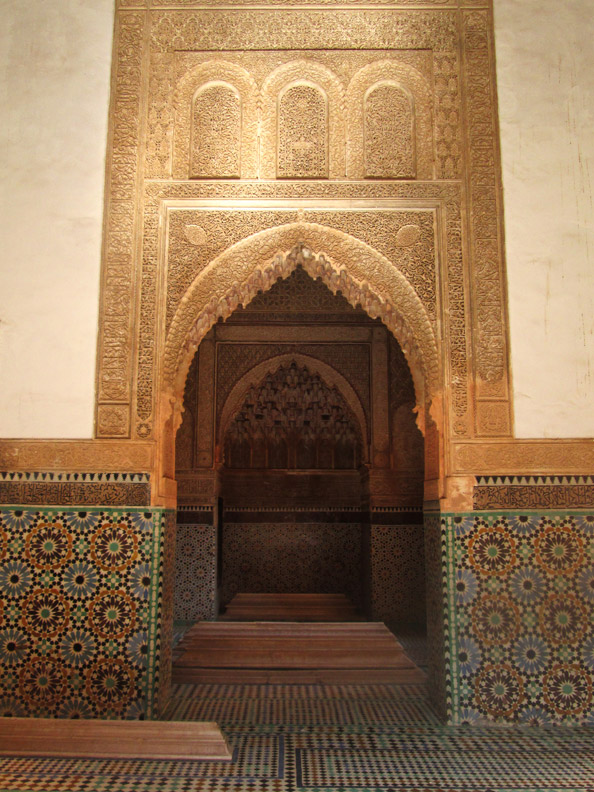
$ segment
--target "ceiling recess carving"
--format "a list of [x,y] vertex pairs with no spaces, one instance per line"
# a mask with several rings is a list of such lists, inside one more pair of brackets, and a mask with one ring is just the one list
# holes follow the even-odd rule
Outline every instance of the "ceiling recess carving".
[[357,469],[361,461],[362,434],[361,429],[338,389],[327,385],[321,377],[294,361],[281,365],[274,373],[270,373],[257,385],[249,388],[240,407],[227,427],[224,440],[224,463],[232,468],[329,469]]

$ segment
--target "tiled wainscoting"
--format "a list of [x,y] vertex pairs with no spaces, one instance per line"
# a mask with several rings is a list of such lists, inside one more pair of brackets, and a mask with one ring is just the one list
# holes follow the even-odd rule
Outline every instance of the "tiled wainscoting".
[[425,571],[423,518],[422,509],[386,508],[374,510],[371,514],[371,593],[372,619],[401,628],[405,626],[424,627],[426,620],[425,595]]
[[163,615],[171,603],[163,589],[163,575],[167,565],[167,552],[163,553],[163,539],[172,526],[171,513],[155,508],[64,506],[49,507],[31,504],[0,507],[0,715],[67,717],[153,717],[160,691],[165,696],[167,682],[159,670],[165,658],[159,651],[171,641],[163,633]]
[[[238,592],[345,592],[358,606],[370,599],[372,619],[388,623],[423,625],[425,621],[425,582],[422,510],[387,509],[372,512],[370,528],[368,515],[355,510],[233,510],[225,512],[222,534],[222,577],[221,600],[224,605]],[[176,620],[207,620],[216,618],[217,598],[217,533],[211,508],[187,508],[178,510],[177,524],[174,616]],[[370,571],[370,590],[368,598],[364,593],[366,569]],[[365,541],[364,533],[369,531],[369,541]]]
[[[433,608],[436,622],[429,625],[433,638],[433,667],[439,669],[441,656],[446,660],[436,678],[443,680],[442,689],[433,692],[445,702],[448,719],[455,723],[485,720],[526,723],[594,723],[594,512],[579,509],[536,511],[500,510],[426,517],[430,600],[438,605],[437,554],[441,556],[444,571],[441,606]],[[446,645],[440,646],[440,632]]]
[[[224,586],[227,597],[240,590],[293,590],[344,591],[357,600],[370,580],[374,618],[398,620],[390,603],[413,608],[426,592],[430,690],[442,718],[451,723],[494,721],[504,723],[594,723],[594,511],[580,506],[525,509],[497,506],[464,513],[424,513],[425,580],[419,572],[421,524],[395,509],[365,515],[355,510],[262,513],[248,510],[224,514],[223,537]],[[194,611],[185,618],[213,618],[216,611],[216,522],[210,509],[185,516],[144,504],[126,505],[126,494],[148,502],[148,477],[123,474],[90,474],[80,481],[70,474],[2,474],[3,493],[27,502],[0,506],[0,713],[17,715],[152,718],[161,711],[168,694],[174,588],[177,609],[185,590],[192,590]],[[489,498],[518,496],[516,480],[503,491],[487,492]],[[91,496],[98,486],[107,504],[86,506]],[[45,499],[37,504],[28,500],[34,491]],[[82,503],[71,503],[74,485]],[[177,571],[174,554],[176,530],[178,540]]]
[[264,512],[245,510],[225,513],[223,532],[223,574],[221,600],[224,605],[238,592],[270,592],[287,593],[344,592],[359,606],[361,599],[361,523],[358,511],[315,511],[277,510]]

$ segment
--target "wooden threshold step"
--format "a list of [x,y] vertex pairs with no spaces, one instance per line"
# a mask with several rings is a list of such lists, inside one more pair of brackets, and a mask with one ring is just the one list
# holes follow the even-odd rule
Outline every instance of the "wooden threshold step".
[[406,654],[394,636],[383,623],[341,623],[305,624],[285,622],[230,623],[204,622],[192,627],[180,645],[173,665],[173,681],[177,683],[227,683],[231,684],[254,683],[345,683],[386,682],[403,684],[424,682],[425,676]]
[[380,668],[371,670],[367,668],[333,669],[246,669],[193,668],[174,669],[172,682],[178,684],[352,684],[367,684],[371,682],[378,684],[423,684],[427,681],[425,673],[417,667],[405,668]]
[[393,635],[382,622],[326,622],[306,623],[255,621],[238,623],[218,621],[216,622],[199,622],[187,631],[182,640],[186,640],[193,636],[202,636],[206,634],[227,635],[247,635],[251,633],[257,634],[278,635],[288,634],[298,636],[338,634],[361,635]]
[[358,621],[363,619],[353,604],[346,595],[341,593],[319,594],[305,593],[301,594],[273,593],[237,593],[227,605],[222,621],[295,621],[299,622],[316,621]]

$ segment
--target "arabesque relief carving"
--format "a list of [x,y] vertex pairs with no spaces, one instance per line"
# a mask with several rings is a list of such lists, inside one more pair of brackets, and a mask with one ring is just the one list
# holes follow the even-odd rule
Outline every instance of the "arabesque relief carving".
[[175,122],[173,150],[173,178],[184,179],[195,177],[229,177],[254,178],[257,174],[256,152],[258,131],[257,90],[255,82],[248,72],[236,64],[223,60],[208,60],[186,73],[180,81],[174,96]]
[[279,178],[334,178],[343,176],[345,171],[344,152],[344,90],[338,78],[326,67],[310,59],[285,63],[268,76],[262,85],[260,103],[261,118],[260,147],[260,177],[266,179]]
[[300,82],[288,86],[279,94],[277,106],[277,141],[276,174],[278,178],[328,178],[328,101],[324,92],[317,86]]
[[[474,296],[477,306],[476,331],[473,336],[478,380],[478,397],[506,398],[505,372],[507,360],[506,341],[506,311],[505,307],[498,205],[500,190],[496,172],[499,155],[495,130],[495,117],[494,94],[487,14],[483,11],[473,11],[464,15],[465,96],[469,123],[469,149],[474,177],[470,182],[470,223]],[[479,420],[478,429],[480,434],[489,434],[488,428],[484,433]]]
[[255,314],[291,317],[293,321],[299,321],[304,314],[308,316],[340,316],[342,320],[362,321],[370,318],[360,309],[354,309],[342,295],[333,295],[324,284],[309,277],[301,267],[297,267],[288,278],[276,282],[267,292],[256,295],[243,311],[239,311],[233,314],[231,321],[242,321],[249,313],[250,317]]
[[242,104],[239,94],[232,86],[226,83],[207,83],[198,90],[193,98],[191,115],[190,178],[229,178],[240,177],[241,173],[240,165]]
[[[366,0],[366,5],[395,6],[456,6],[460,0]],[[204,7],[215,7],[220,4],[220,0],[170,0],[158,0],[158,7],[192,8],[197,5]],[[332,6],[336,4],[336,0],[283,0],[283,6]],[[146,8],[156,4],[157,0],[116,0],[116,8]],[[258,5],[263,7],[270,6],[278,6],[278,0],[260,0]],[[341,6],[361,6],[360,0],[341,0]],[[234,6],[253,6],[253,0],[235,0]],[[485,0],[463,0],[468,5],[482,5]]]
[[[146,11],[119,10],[114,51],[114,86],[111,116],[113,143],[109,156],[98,387],[97,435],[160,439],[162,407],[173,393],[181,394],[179,363],[186,353],[170,356],[174,345],[184,346],[177,313],[183,303],[193,346],[204,328],[250,296],[258,283],[264,289],[281,273],[280,260],[299,244],[312,252],[325,282],[351,280],[349,301],[382,317],[399,316],[399,333],[424,404],[432,381],[438,433],[445,434],[442,452],[449,456],[452,442],[511,437],[504,274],[501,245],[500,203],[490,11],[479,4],[401,2],[393,9],[386,3],[311,9],[298,5],[220,8],[210,0],[199,8],[166,2]],[[253,281],[219,268],[236,245],[247,256],[251,238],[266,230],[256,223],[256,212],[237,214],[235,231],[213,220],[168,216],[184,226],[159,233],[172,201],[208,201],[213,212],[219,201],[266,199],[277,201],[272,226],[320,225],[353,237],[385,257],[387,240],[398,254],[397,268],[417,295],[401,304],[398,289],[366,261],[355,275],[333,233],[313,241],[295,234],[255,253]],[[411,217],[392,233],[385,215],[377,214],[374,233],[361,218],[301,214],[316,201],[406,200],[410,208],[436,210],[434,270],[421,267],[418,252],[424,238],[424,224]],[[231,119],[210,173],[197,163],[191,127],[208,118],[207,100],[218,94],[222,117]],[[217,284],[195,316],[197,283]],[[305,132],[292,108],[300,106],[316,121]],[[284,220],[278,201],[294,201]],[[406,313],[420,299],[424,311]],[[169,330],[164,334],[164,300]],[[239,150],[235,144],[240,114]],[[231,231],[225,248],[218,244]],[[528,456],[517,463],[529,467]]]
[[438,255],[435,249],[435,225],[439,220],[433,207],[414,211],[395,204],[374,205],[371,201],[351,209],[348,202],[321,202],[313,208],[300,209],[294,200],[286,203],[281,200],[274,203],[267,201],[258,206],[249,201],[213,202],[212,206],[203,205],[197,210],[189,201],[185,206],[181,201],[168,211],[167,242],[167,314],[166,321],[168,329],[179,304],[197,275],[219,255],[248,237],[276,226],[288,225],[299,221],[327,227],[330,234],[337,231],[360,240],[384,255],[407,279],[418,295],[434,326],[439,310],[437,291],[438,274],[436,260]]
[[452,50],[457,48],[458,36],[457,14],[455,10],[444,10],[438,13],[423,9],[413,10],[396,10],[355,8],[341,13],[336,10],[299,10],[281,9],[277,7],[269,9],[223,9],[155,10],[151,15],[151,47],[156,53],[174,50],[197,51],[254,50],[373,49],[377,50],[416,49]]
[[[313,377],[322,382],[325,389],[338,393],[348,413],[354,417],[358,433],[363,443],[358,460],[366,461],[367,457],[365,446],[368,435],[367,421],[360,401],[354,389],[342,375],[329,365],[311,356],[292,352],[271,358],[251,368],[235,385],[226,399],[219,421],[219,444],[223,444],[225,436],[233,419],[241,409],[249,392],[257,388],[265,381],[275,375],[282,368],[284,372],[293,365],[308,373],[309,378]],[[326,400],[330,397],[326,394]]]
[[[436,341],[429,320],[420,300],[404,277],[380,254],[357,240],[314,224],[301,223],[278,227],[255,235],[233,247],[216,260],[197,277],[173,319],[166,341],[163,363],[164,386],[180,401],[190,362],[203,336],[219,318],[226,319],[239,304],[246,304],[257,292],[266,290],[280,277],[287,277],[299,263],[314,278],[320,277],[333,293],[340,291],[353,306],[360,304],[372,318],[379,317],[394,334],[408,359],[415,383],[415,388],[422,410],[439,385],[439,359]],[[377,284],[378,292],[373,291],[368,284],[372,279]],[[289,254],[275,254],[275,250],[289,249]],[[322,245],[331,252],[315,253]],[[398,295],[393,304],[386,294]],[[252,264],[256,260],[267,262],[263,266]]]
[[348,127],[348,150],[347,173],[350,178],[356,179],[368,177],[433,179],[433,129],[431,107],[431,92],[423,76],[406,64],[387,59],[374,62],[361,69],[353,78],[348,86],[346,98],[346,116]]
[[155,442],[138,441],[86,440],[0,440],[0,469],[7,471],[13,470],[36,471],[110,471],[149,472],[154,469],[155,459]]
[[452,450],[453,470],[454,474],[515,474],[527,471],[532,473],[555,474],[562,472],[579,474],[590,472],[594,467],[594,445],[591,440],[558,441],[552,440],[519,440],[510,442],[484,440],[480,443],[455,443]]
[[364,126],[365,176],[373,178],[416,178],[415,131],[415,115],[412,97],[397,84],[384,81],[371,88],[365,95],[364,108],[365,128]]
[[135,243],[135,212],[138,195],[136,178],[139,157],[140,125],[142,43],[145,21],[143,13],[124,12],[118,16],[116,33],[118,45],[114,52],[115,87],[113,92],[110,124],[112,136],[106,193],[106,212],[98,358],[98,403],[129,400],[131,391],[131,351],[133,334],[132,316],[135,281],[133,254]]
[[[472,424],[468,415],[465,293],[460,228],[460,203],[458,189],[454,184],[384,182],[364,183],[290,182],[277,181],[272,184],[200,182],[201,210],[196,212],[191,196],[196,193],[191,183],[146,185],[143,281],[147,283],[141,299],[141,321],[140,346],[142,350],[138,365],[138,431],[140,437],[151,422],[155,351],[159,348],[155,338],[156,308],[154,286],[167,270],[167,326],[196,275],[232,243],[267,227],[299,218],[352,234],[381,252],[405,275],[419,295],[433,325],[437,320],[436,312],[440,312],[445,338],[452,333],[450,348],[452,371],[451,392],[458,416],[466,416],[461,434],[467,434]],[[439,252],[434,249],[435,241],[441,244],[442,234],[433,230],[436,220],[447,229],[446,247]],[[166,226],[160,219],[164,197],[172,207]],[[260,199],[271,194],[275,199],[266,212]],[[158,252],[166,244],[168,254],[166,262],[159,258]],[[410,236],[411,225],[422,230],[417,240]],[[448,260],[448,268],[440,273],[435,264]],[[427,208],[413,211],[404,208],[411,203]],[[340,202],[328,201],[331,194],[340,195]],[[311,209],[298,209],[302,198]],[[166,237],[160,240],[156,234],[158,227]],[[359,195],[365,196],[364,202],[352,202]],[[225,193],[232,198],[227,201],[219,200]],[[339,207],[353,207],[346,211],[338,211]],[[441,296],[447,303],[440,307]],[[400,202],[407,194],[411,199]]]
[[[278,340],[274,343],[262,343],[261,338],[253,338],[251,343],[244,338],[240,343],[218,343],[216,369],[217,387],[215,415],[220,420],[224,406],[232,390],[244,376],[249,376],[250,370],[274,358],[280,359],[287,355],[305,355],[310,361],[309,366],[317,371],[317,365],[330,368],[319,372],[327,382],[333,382],[333,370],[346,382],[339,387],[347,399],[351,387],[357,396],[350,406],[358,416],[358,404],[362,406],[364,418],[360,417],[360,423],[369,425],[371,410],[370,384],[367,375],[370,369],[370,351],[367,332],[364,338],[349,338],[343,326],[333,333],[323,333],[323,337],[313,335],[310,329],[291,327],[285,323],[282,341]],[[217,326],[217,338],[224,340],[224,333],[220,332],[222,326]],[[408,368],[402,355],[401,370]],[[277,280],[277,284],[287,282]]]

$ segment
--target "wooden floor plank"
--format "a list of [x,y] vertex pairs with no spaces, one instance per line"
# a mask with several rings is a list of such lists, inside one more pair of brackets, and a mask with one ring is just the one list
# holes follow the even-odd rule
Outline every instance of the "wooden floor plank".
[[24,718],[0,718],[0,755],[84,758],[130,759],[231,761],[232,755],[221,732],[216,723],[176,721],[166,722],[138,721],[47,719]]

